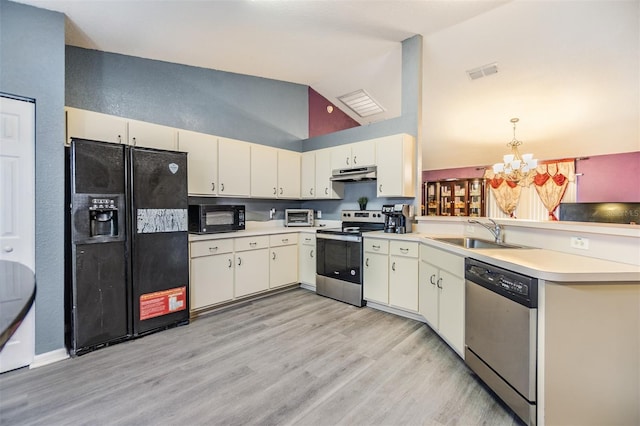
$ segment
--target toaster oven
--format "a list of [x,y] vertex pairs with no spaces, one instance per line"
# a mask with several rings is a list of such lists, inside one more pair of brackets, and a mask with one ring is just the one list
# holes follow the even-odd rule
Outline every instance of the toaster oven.
[[314,225],[314,209],[285,209],[285,226],[290,227],[310,227]]

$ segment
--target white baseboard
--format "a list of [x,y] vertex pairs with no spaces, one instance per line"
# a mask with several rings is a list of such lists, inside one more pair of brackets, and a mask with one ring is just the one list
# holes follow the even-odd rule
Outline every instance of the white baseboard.
[[34,360],[29,366],[30,369],[41,367],[50,364],[69,358],[69,355],[66,349],[63,348],[56,350],[37,355],[35,355]]
[[316,290],[316,289],[315,285],[310,284],[301,282],[300,285],[301,288],[315,292]]
[[365,306],[375,309],[407,318],[415,320],[421,322],[427,322],[420,314],[408,311],[398,308],[370,301],[367,301],[367,305]]

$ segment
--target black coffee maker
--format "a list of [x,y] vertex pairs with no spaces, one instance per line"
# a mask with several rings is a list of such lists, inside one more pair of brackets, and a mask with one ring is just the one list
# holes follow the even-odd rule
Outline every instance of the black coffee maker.
[[385,216],[385,223],[384,232],[389,233],[395,233],[402,234],[411,232],[411,206],[408,204],[396,204],[392,205],[382,205],[382,212]]

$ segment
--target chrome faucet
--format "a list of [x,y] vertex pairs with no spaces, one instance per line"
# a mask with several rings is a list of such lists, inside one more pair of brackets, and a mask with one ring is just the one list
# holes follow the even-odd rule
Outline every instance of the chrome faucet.
[[502,226],[498,224],[492,219],[488,217],[488,220],[494,225],[490,225],[473,219],[468,220],[469,223],[475,223],[480,225],[484,227],[490,231],[495,238],[495,242],[499,244],[503,243],[502,230]]

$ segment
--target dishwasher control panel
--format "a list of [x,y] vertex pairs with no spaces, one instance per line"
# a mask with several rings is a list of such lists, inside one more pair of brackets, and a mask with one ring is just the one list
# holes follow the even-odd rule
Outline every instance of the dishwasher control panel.
[[490,290],[500,294],[526,306],[533,307],[537,307],[537,289],[538,279],[524,275],[483,262],[470,258],[465,258],[465,279],[480,285]]

